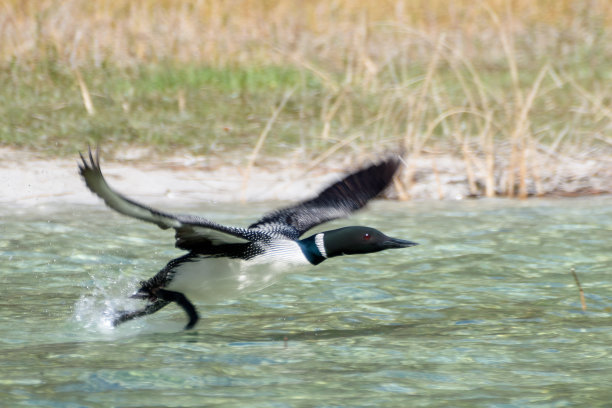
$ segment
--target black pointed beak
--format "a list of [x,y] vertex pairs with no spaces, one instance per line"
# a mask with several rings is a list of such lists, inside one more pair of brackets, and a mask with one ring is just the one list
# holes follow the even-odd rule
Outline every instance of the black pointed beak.
[[411,241],[401,239],[389,237],[387,237],[387,238],[383,243],[383,245],[385,249],[397,248],[404,248],[414,246],[419,244]]

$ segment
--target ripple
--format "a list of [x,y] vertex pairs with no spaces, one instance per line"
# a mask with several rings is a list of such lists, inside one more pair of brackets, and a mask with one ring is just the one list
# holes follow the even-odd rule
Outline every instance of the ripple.
[[[215,305],[198,305],[202,320],[193,331],[183,332],[184,313],[172,304],[153,316],[113,328],[109,319],[114,310],[142,305],[139,301],[126,299],[140,281],[151,276],[179,251],[173,248],[172,233],[92,207],[76,207],[67,212],[26,213],[0,217],[0,281],[4,288],[0,304],[0,368],[3,374],[0,384],[7,406],[303,406],[607,406],[612,369],[609,341],[612,335],[610,226],[612,222],[612,197],[589,200],[475,201],[430,204],[374,202],[369,211],[358,213],[349,223],[372,225],[392,235],[421,242],[416,248],[328,260],[319,266],[285,278],[265,290]],[[227,207],[221,209],[204,207],[195,210],[220,222],[231,220],[233,225],[248,224],[246,209]],[[570,269],[576,269],[584,290],[587,308],[584,312]]]

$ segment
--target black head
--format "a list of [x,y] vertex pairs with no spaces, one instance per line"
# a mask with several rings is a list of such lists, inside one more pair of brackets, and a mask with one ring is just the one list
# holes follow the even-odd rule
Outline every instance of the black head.
[[404,248],[417,245],[417,243],[405,240],[390,237],[373,228],[360,226],[352,226],[324,232],[323,235],[323,241],[327,257],[343,255],[360,254],[371,253],[394,248]]

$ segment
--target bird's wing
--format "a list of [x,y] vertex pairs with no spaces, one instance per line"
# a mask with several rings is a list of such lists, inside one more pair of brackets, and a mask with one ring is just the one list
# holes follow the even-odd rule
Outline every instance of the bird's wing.
[[351,213],[365,206],[367,202],[378,195],[389,185],[401,162],[399,157],[395,156],[361,169],[348,175],[341,180],[329,186],[317,196],[311,199],[286,208],[280,209],[267,214],[248,228],[266,227],[266,225],[283,224],[289,225],[296,229],[301,235],[311,228],[328,221],[347,216]]
[[113,190],[107,183],[100,169],[98,152],[94,157],[90,149],[88,159],[81,154],[82,163],[79,163],[79,170],[88,188],[103,200],[109,207],[122,214],[155,224],[163,229],[174,228],[176,232],[176,246],[182,249],[189,250],[232,243],[245,243],[257,238],[261,232],[236,227],[224,226],[197,216],[166,213],[138,203]]

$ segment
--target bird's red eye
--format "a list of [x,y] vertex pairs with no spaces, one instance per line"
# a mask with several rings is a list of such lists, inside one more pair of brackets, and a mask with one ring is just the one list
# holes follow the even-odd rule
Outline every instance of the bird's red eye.
[[363,236],[363,240],[369,240],[371,237],[372,236],[368,233],[365,233]]

